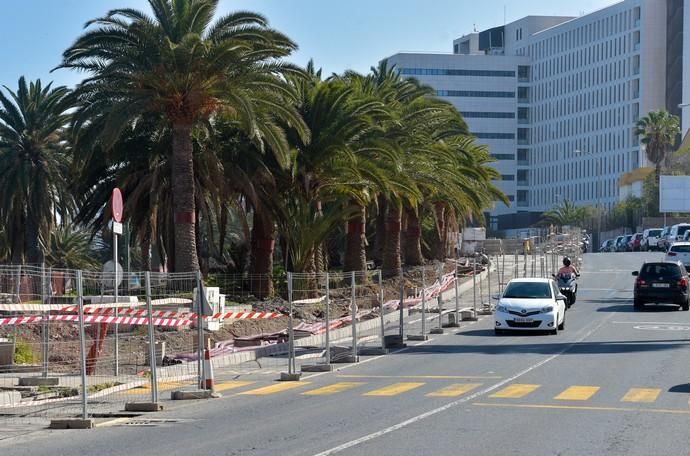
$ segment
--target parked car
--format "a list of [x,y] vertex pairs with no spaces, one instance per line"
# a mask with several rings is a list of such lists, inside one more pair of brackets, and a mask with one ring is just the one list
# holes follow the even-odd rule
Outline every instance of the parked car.
[[510,280],[504,292],[497,304],[495,315],[495,333],[499,335],[509,330],[527,330],[548,331],[552,334],[556,334],[565,327],[566,298],[559,291],[555,281],[551,279],[541,278],[523,278]]
[[682,241],[686,232],[690,231],[690,223],[679,223],[681,224],[676,224],[671,227],[668,237],[668,247],[673,243],[678,241]]
[[632,237],[630,241],[629,240],[628,249],[630,251],[640,251],[640,244],[642,237],[642,233],[635,233]]
[[613,241],[612,239],[608,239],[604,241],[603,242],[599,250],[601,252],[609,252],[613,243]]
[[687,231],[686,231],[683,237],[683,240],[681,241],[690,241],[690,230],[689,230]]
[[619,250],[619,247],[625,237],[626,236],[619,236],[615,238],[613,245],[611,248],[612,253],[613,252],[617,252],[622,250]]
[[657,243],[658,250],[665,251],[668,249],[667,238],[669,234],[671,227],[664,227],[662,232]]
[[636,277],[634,288],[634,310],[642,310],[646,303],[670,303],[679,305],[685,311],[690,310],[690,304],[688,292],[689,277],[687,271],[682,263],[666,261],[662,262],[653,262],[645,263],[639,271],[635,271],[631,274]]
[[683,263],[686,267],[690,267],[690,242],[674,242],[670,247],[665,256],[666,261],[670,261],[679,262]]
[[621,237],[623,238],[617,243],[616,247],[616,251],[620,252],[624,252],[629,251],[628,246],[629,243],[632,237],[632,235],[626,235]]
[[[664,229],[660,228],[654,228],[652,229],[647,229],[643,231],[643,235],[640,244],[640,250],[645,251],[654,250],[658,250],[658,244],[659,238]],[[688,233],[686,231],[686,236]]]

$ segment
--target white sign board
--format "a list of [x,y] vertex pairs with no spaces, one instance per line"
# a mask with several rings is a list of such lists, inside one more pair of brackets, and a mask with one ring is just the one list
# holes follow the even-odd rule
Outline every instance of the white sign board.
[[664,176],[660,176],[659,193],[659,210],[663,213],[673,212],[686,213],[690,213],[690,176]]

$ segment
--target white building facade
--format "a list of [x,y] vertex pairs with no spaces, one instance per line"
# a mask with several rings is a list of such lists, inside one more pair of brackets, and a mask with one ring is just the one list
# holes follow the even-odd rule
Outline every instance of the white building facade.
[[[464,36],[453,42],[454,54],[397,54],[387,59],[403,73],[435,88],[440,96],[451,101],[464,116],[469,128],[497,159],[495,165],[504,179],[498,186],[512,199],[510,207],[497,205],[488,218],[492,229],[520,228],[537,221],[539,214],[565,199],[580,205],[612,206],[619,198],[618,180],[621,175],[647,165],[645,154],[633,132],[636,121],[650,110],[665,109],[680,116],[682,106],[684,131],[690,126],[690,105],[683,107],[683,101],[690,104],[690,45],[683,46],[683,36],[690,37],[690,0],[626,0],[582,17],[529,16],[503,26]],[[474,71],[505,71],[505,75],[478,73]],[[515,93],[512,98],[502,93]]]

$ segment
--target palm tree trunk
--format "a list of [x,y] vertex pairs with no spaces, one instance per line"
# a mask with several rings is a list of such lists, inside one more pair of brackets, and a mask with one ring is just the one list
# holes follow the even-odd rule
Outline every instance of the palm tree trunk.
[[173,129],[172,179],[174,222],[174,236],[175,244],[174,263],[176,272],[187,272],[199,270],[199,265],[196,246],[196,238],[194,184],[193,149],[192,138],[192,123],[174,123]]
[[388,208],[387,215],[385,219],[385,234],[383,250],[382,269],[384,276],[389,277],[394,277],[400,274],[401,268],[401,262],[400,253],[401,249],[400,240],[400,235],[402,212],[400,204],[391,204]]
[[404,231],[404,236],[403,253],[405,264],[409,266],[417,266],[423,264],[423,257],[421,249],[421,228],[417,212],[412,208],[405,206],[406,225]]
[[443,261],[445,257],[445,209],[441,203],[435,203],[434,207],[435,217],[435,229],[431,244],[431,254],[433,259]]
[[251,247],[250,258],[251,290],[254,295],[261,299],[272,296],[274,292],[272,278],[273,254],[275,247],[275,233],[273,220],[269,215],[255,210],[251,238]]
[[366,221],[365,208],[357,206],[357,214],[352,217],[347,223],[346,247],[345,254],[344,271],[362,271],[366,270],[366,246],[365,223]]
[[376,217],[376,228],[374,246],[372,253],[372,258],[377,265],[381,265],[383,258],[383,249],[385,242],[385,227],[388,204],[387,200],[382,196],[378,196],[378,209]]
[[35,216],[28,215],[27,219],[26,230],[26,235],[25,239],[26,245],[27,262],[30,264],[40,264],[42,261],[42,253],[39,241],[39,226],[38,221]]

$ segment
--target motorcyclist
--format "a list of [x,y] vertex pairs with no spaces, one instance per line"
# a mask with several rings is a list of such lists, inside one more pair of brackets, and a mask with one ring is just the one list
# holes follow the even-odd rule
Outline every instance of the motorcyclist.
[[579,271],[573,266],[571,261],[569,257],[567,257],[567,256],[563,258],[563,266],[559,269],[558,274],[560,276],[562,275],[573,274],[577,277],[579,275]]

